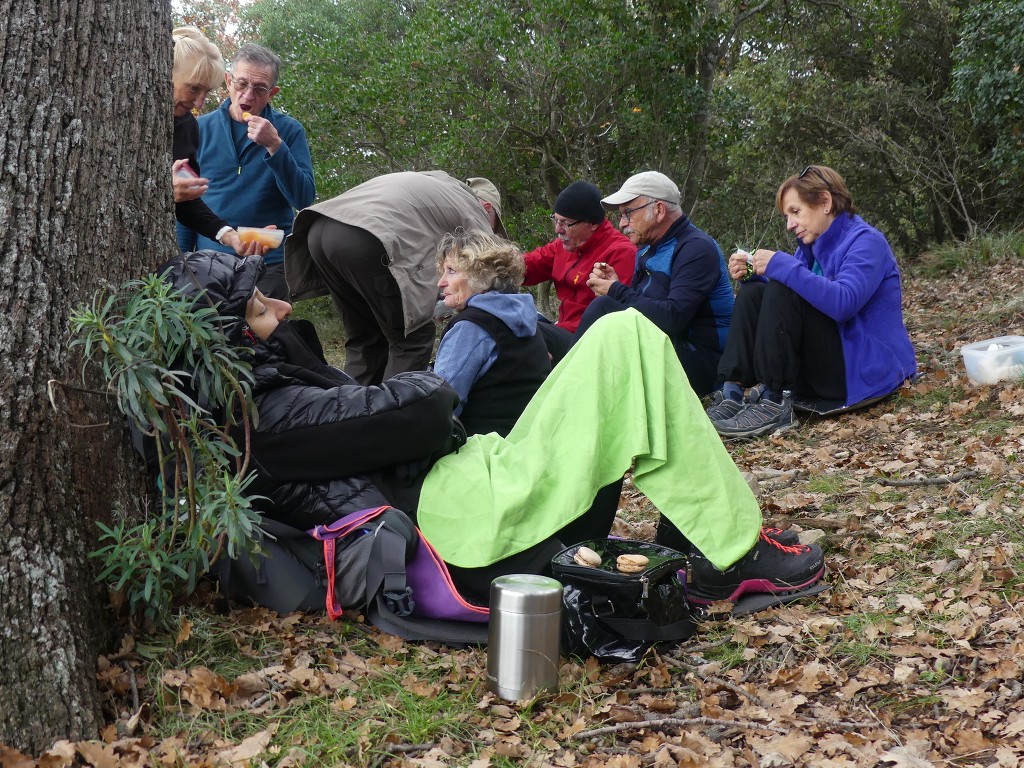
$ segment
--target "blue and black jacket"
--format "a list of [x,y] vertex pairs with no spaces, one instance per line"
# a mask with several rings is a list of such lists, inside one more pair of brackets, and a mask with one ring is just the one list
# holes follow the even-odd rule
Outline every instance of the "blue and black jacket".
[[659,242],[638,252],[636,268],[630,287],[620,283],[612,284],[609,294],[612,298],[637,309],[670,337],[677,348],[686,346],[716,353],[723,350],[728,333],[733,309],[734,297],[723,252],[715,240],[683,216],[674,223]]

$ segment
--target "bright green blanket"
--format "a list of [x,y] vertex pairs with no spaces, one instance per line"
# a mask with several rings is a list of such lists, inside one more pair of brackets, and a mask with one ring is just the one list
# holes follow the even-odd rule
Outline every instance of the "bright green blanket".
[[730,457],[689,384],[667,336],[634,309],[604,316],[588,330],[542,385],[506,439],[493,434],[473,436],[458,452],[442,458],[426,476],[417,515],[420,528],[446,562],[463,567],[484,567],[544,540],[588,509],[598,489],[622,477],[632,464],[635,484],[715,566],[726,568],[750,550],[758,538],[762,517],[755,498]]

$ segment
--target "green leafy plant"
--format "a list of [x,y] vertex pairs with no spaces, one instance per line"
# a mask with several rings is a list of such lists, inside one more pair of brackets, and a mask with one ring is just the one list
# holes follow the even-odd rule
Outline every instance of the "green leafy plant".
[[223,334],[216,309],[182,295],[157,276],[126,283],[117,294],[99,298],[72,313],[73,344],[83,350],[83,379],[96,364],[109,392],[155,458],[159,502],[145,519],[120,519],[109,525],[101,524],[101,548],[90,554],[104,563],[99,578],[126,596],[131,612],[157,624],[165,622],[175,601],[193,592],[200,578],[220,556],[237,557],[257,551],[259,515],[246,491],[254,476],[248,472],[248,449],[239,449],[228,428],[240,426],[246,440],[256,413],[250,396],[251,376],[249,364]]

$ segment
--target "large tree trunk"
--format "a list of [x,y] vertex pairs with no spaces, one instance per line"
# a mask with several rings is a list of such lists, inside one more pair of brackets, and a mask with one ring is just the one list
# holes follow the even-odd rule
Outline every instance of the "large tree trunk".
[[[59,738],[95,738],[102,717],[95,685],[97,655],[111,635],[104,596],[95,584],[95,566],[85,555],[96,543],[96,520],[143,505],[142,466],[127,451],[122,422],[104,396],[73,395],[81,373],[68,349],[70,308],[90,301],[97,289],[118,287],[126,278],[140,276],[173,249],[173,217],[169,174],[171,129],[171,20],[168,0],[0,0],[0,238],[0,743],[37,753]],[[51,381],[57,409],[51,407],[47,384]],[[84,429],[83,423],[108,425]]]

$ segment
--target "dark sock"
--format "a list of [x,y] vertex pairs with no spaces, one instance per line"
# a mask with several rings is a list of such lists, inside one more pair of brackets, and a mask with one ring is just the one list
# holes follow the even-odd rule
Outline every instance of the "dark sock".
[[659,516],[655,537],[655,543],[671,548],[688,555],[692,552],[693,546],[687,538],[673,523],[663,516]]
[[738,402],[742,402],[744,394],[744,390],[742,386],[735,382],[726,381],[723,386],[723,398],[730,399]]
[[766,387],[765,388],[762,393],[761,398],[763,400],[768,400],[776,404],[781,404],[783,400],[781,391]]

